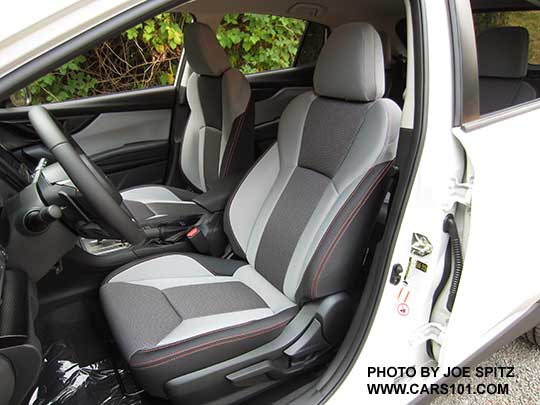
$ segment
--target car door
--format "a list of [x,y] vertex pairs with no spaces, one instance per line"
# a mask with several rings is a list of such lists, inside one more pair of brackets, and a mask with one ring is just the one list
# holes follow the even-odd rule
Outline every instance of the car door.
[[[446,341],[451,343],[442,346],[441,359],[442,363],[459,364],[471,353],[475,352],[528,310],[540,299],[540,273],[537,268],[538,238],[534,237],[540,227],[540,215],[536,207],[538,195],[530,179],[536,171],[538,136],[537,129],[540,122],[540,102],[536,101],[531,104],[497,114],[455,129],[454,134],[461,142],[469,157],[473,172],[470,177],[471,197],[471,213],[466,254],[458,295],[446,333]],[[517,335],[525,331],[516,331]]]
[[[540,215],[536,209],[538,198],[535,184],[538,148],[538,126],[540,122],[540,101],[537,99],[477,117],[472,115],[461,124],[453,129],[453,133],[466,151],[468,162],[464,179],[454,187],[454,192],[464,210],[461,231],[464,260],[456,300],[449,318],[439,360],[440,366],[455,366],[510,341],[528,330],[540,321],[540,315],[535,309],[540,298],[540,274],[537,269],[538,231],[540,224]],[[478,73],[476,57],[463,68],[464,82],[470,85],[463,91],[472,94],[477,77],[472,77],[473,72]],[[521,22],[536,18],[537,23],[540,13],[512,13],[511,25],[527,26]],[[463,48],[476,49],[473,35],[462,35]],[[503,98],[508,94],[494,85],[490,96]],[[530,63],[539,50],[533,42],[529,58]],[[476,32],[480,30],[476,19]],[[480,108],[482,101],[486,98],[480,97]]]
[[[180,33],[188,17],[178,13],[163,13],[84,53],[30,85],[29,92],[31,104],[42,104],[51,112],[61,126],[104,171],[119,189],[145,184],[163,183],[167,176],[169,158],[172,154],[170,136],[172,132],[181,132],[188,115],[188,108],[185,98],[185,88],[181,86],[177,77],[182,65],[181,58],[182,37],[174,37],[177,42],[159,43],[160,36],[144,36],[151,26],[157,29],[168,27]],[[52,155],[42,144],[28,121],[28,111],[31,106],[13,107],[7,104],[0,111],[0,141],[33,168],[41,158],[47,158],[49,164],[54,162]],[[162,64],[159,58],[167,61]]]
[[[125,188],[141,184],[162,183],[165,175],[169,153],[169,137],[176,92],[175,86],[167,86],[154,89],[148,89],[118,94],[101,96],[84,99],[44,105],[58,121],[62,127],[104,171],[118,188]],[[44,146],[29,123],[27,118],[29,106],[19,108],[8,108],[0,110],[0,132],[1,142],[14,152],[33,168],[41,158],[47,158],[49,164],[54,162],[52,155]]]

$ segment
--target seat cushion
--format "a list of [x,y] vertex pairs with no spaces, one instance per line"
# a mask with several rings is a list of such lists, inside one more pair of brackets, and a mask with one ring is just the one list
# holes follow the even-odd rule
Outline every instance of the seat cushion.
[[154,226],[178,222],[189,221],[190,218],[199,216],[207,212],[204,209],[191,200],[198,195],[190,191],[159,185],[148,185],[128,189],[121,192],[126,207],[141,226]]
[[277,337],[297,311],[297,306],[246,263],[195,255],[162,255],[137,262],[113,272],[105,281],[100,292],[105,312],[124,358],[128,360],[130,366],[141,387],[153,395],[163,396],[163,386],[168,380],[226,360],[256,348]]

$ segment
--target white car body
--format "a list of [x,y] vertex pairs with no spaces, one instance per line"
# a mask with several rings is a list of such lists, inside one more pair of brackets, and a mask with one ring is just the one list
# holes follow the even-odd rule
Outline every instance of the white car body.
[[[433,252],[425,258],[428,272],[412,271],[407,285],[386,283],[367,338],[361,352],[349,374],[330,400],[330,404],[365,403],[409,403],[416,395],[371,395],[366,386],[373,383],[395,384],[396,378],[368,376],[368,367],[419,367],[424,365],[437,366],[426,354],[425,341],[420,332],[429,323],[433,293],[440,280],[448,238],[442,229],[444,218],[459,206],[462,211],[462,240],[465,253],[464,269],[455,306],[447,324],[442,324],[436,338],[441,340],[441,348],[438,366],[444,369],[464,364],[488,343],[507,332],[510,326],[540,302],[540,273],[537,268],[537,231],[540,227],[540,214],[535,208],[538,192],[530,175],[537,171],[536,156],[539,144],[537,130],[540,119],[540,100],[502,112],[496,120],[481,119],[454,127],[454,62],[450,11],[446,0],[425,0],[424,28],[427,36],[426,65],[427,102],[425,136],[422,155],[392,256],[391,266],[400,263],[405,269],[411,255],[411,239],[414,232],[427,236],[433,247]],[[9,4],[0,27],[0,78],[51,49],[142,2],[138,0],[67,0],[48,2],[34,0]],[[410,64],[402,128],[413,128],[415,110],[414,67]],[[397,382],[434,383],[441,375],[422,379],[403,379]],[[466,184],[461,184],[465,163],[462,147],[466,150],[469,161]],[[405,316],[398,312],[398,307],[405,299],[409,310]],[[413,47],[409,46],[409,59],[413,60]],[[409,37],[413,34],[409,17]]]

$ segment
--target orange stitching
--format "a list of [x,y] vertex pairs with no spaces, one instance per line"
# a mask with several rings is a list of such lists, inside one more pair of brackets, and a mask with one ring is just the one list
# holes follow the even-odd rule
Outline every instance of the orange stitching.
[[[377,177],[372,185],[368,190],[365,196],[348,216],[343,224],[342,224],[338,233],[332,242],[330,247],[326,252],[319,266],[312,283],[311,296],[315,297],[318,287],[319,279],[331,255],[335,249],[339,241],[354,218],[367,201],[372,192],[379,183],[383,177],[388,171],[391,166],[392,162],[389,162],[382,172]],[[336,217],[337,218],[341,212],[363,183],[373,168],[372,167],[358,186],[349,199],[344,205]],[[328,236],[331,226],[327,231],[323,239],[324,240]]]
[[148,361],[130,365],[134,368],[144,369],[153,367],[168,363],[169,362],[195,353],[204,350],[230,343],[261,335],[279,328],[287,324],[291,320],[289,319],[279,323],[270,327],[264,328],[250,332],[226,337],[195,346],[193,348],[189,349]]
[[176,346],[184,343],[190,341],[216,333],[228,330],[246,326],[256,322],[259,320],[252,320],[254,321],[249,321],[242,324],[235,325],[211,331],[194,336],[190,338],[184,339],[184,340],[148,349],[143,349],[138,352],[149,353]]
[[242,116],[239,123],[234,135],[233,142],[234,142],[231,146],[231,150],[229,156],[227,157],[227,161],[223,171],[223,175],[227,175],[230,167],[236,146],[237,142],[240,137],[241,130],[244,124],[245,119],[247,114],[247,112],[242,115]]

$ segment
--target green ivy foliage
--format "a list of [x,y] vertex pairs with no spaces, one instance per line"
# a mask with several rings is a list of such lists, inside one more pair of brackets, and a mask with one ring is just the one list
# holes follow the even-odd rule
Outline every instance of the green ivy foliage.
[[[193,20],[191,16],[178,13],[163,13],[122,33],[119,37],[108,41],[81,55],[41,78],[29,86],[32,97],[32,104],[59,102],[78,98],[173,84],[183,46],[183,26]],[[293,65],[301,38],[305,29],[305,22],[295,19],[281,17],[246,14],[227,15],[218,31],[218,39],[229,55],[232,64],[246,74],[289,67]]]
[[294,64],[300,41],[306,28],[306,23],[301,20],[283,17],[251,14],[231,14],[225,16],[217,34],[218,40],[229,56],[232,65],[247,74],[273,70],[290,67]]

